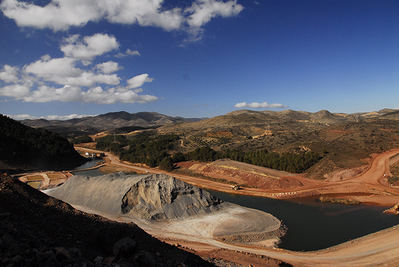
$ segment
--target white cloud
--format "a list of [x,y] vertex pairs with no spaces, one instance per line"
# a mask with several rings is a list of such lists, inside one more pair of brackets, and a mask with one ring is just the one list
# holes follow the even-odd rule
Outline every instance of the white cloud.
[[[90,72],[84,71],[86,72],[82,72],[80,75],[73,77],[74,76],[64,77],[54,77],[53,81],[59,84],[65,84],[75,86],[92,86],[99,83],[111,85],[116,85],[120,83],[120,79],[118,75],[116,74],[97,74]],[[49,81],[51,81],[50,78]]]
[[130,90],[127,88],[122,87],[118,88],[111,88],[107,90],[104,90],[100,87],[90,88],[87,92],[82,92],[83,102],[92,102],[102,104],[111,104],[116,102],[129,103],[144,103],[154,101],[158,99],[156,96],[148,95],[139,95],[139,91],[134,90]]
[[61,47],[61,51],[63,52],[65,56],[82,60],[90,61],[95,57],[106,53],[118,48],[119,44],[115,37],[105,34],[100,34],[98,33],[91,36],[87,36],[80,40],[79,35],[73,35],[65,39],[64,43]]
[[13,67],[9,65],[4,65],[2,70],[0,72],[0,80],[2,80],[8,83],[15,82],[19,81],[18,80],[18,69],[17,67]]
[[135,76],[128,80],[127,79],[127,84],[129,89],[141,87],[144,83],[148,82],[152,82],[153,80],[153,78],[151,78],[150,79],[149,74],[141,74],[136,76]]
[[111,23],[126,24],[137,24],[141,26],[152,26],[159,27],[167,31],[187,29],[189,33],[197,33],[202,32],[201,27],[217,16],[226,17],[234,16],[242,12],[243,6],[237,3],[237,0],[195,0],[191,6],[184,9],[181,7],[173,7],[166,9],[163,4],[167,1],[161,0],[125,0],[121,1],[111,0],[51,0],[47,5],[41,6],[32,3],[15,0],[3,0],[0,5],[0,9],[6,17],[15,20],[18,26],[25,27],[32,27],[41,29],[48,28],[56,31],[67,30],[71,27],[81,27],[85,25],[89,22],[96,22],[105,20]]
[[167,10],[162,10],[162,6],[163,0],[141,1],[143,0],[128,0],[122,1],[103,0],[109,7],[105,10],[105,17],[110,23],[131,24],[138,24],[142,26],[155,26],[160,27],[167,31],[179,29],[183,23],[184,19],[180,8],[174,8]]
[[[5,64],[0,72],[0,97],[4,97],[27,102],[49,102],[53,101],[68,102],[91,102],[103,104],[109,104],[118,102],[127,103],[142,103],[157,100],[156,96],[140,94],[144,91],[140,87],[145,83],[154,80],[147,74],[140,74],[124,82],[125,86],[120,85],[121,79],[116,72],[121,69],[118,63],[113,61],[108,61],[92,66],[81,65],[83,59],[91,59],[113,49],[117,43],[114,37],[109,38],[109,36],[96,34],[88,37],[83,37],[83,43],[78,35],[73,35],[67,38],[63,46],[65,57],[59,58],[53,58],[49,55],[44,55],[37,61],[27,64],[23,68],[13,67]],[[70,47],[66,49],[66,45],[74,46],[74,48]],[[107,45],[107,41],[111,40]]]
[[96,22],[104,19],[112,23],[127,24],[138,24],[142,26],[157,26],[167,30],[177,29],[181,26],[183,19],[180,9],[176,8],[163,11],[162,6],[163,0],[153,0],[149,1],[137,0],[125,0],[121,1],[109,0],[53,0],[43,7],[32,3],[23,2],[16,0],[5,0],[1,3],[0,8],[7,17],[14,19],[19,26],[27,26],[42,29],[49,28],[55,31],[66,30],[72,26],[85,26],[89,21]]
[[[34,90],[30,91],[28,87],[18,96],[15,95],[15,90],[8,90],[10,96],[16,99],[26,102],[30,102],[41,103],[54,101],[67,102],[81,102],[103,104],[112,104],[117,102],[126,103],[144,103],[154,101],[158,99],[156,96],[148,95],[141,95],[142,89],[131,90],[128,88],[123,87],[104,89],[100,86],[91,88],[86,91],[82,91],[80,87],[66,86],[58,88],[54,88],[47,86],[41,86]],[[3,94],[2,89],[4,88],[0,88],[0,95],[8,96]]]
[[90,117],[97,116],[95,115],[79,114],[59,115],[53,115],[39,116],[35,116],[28,114],[15,114],[11,115],[7,114],[6,116],[10,117],[16,120],[20,120],[31,119],[31,120],[36,119],[56,120],[67,120],[79,118]]
[[27,96],[23,97],[22,100],[26,102],[38,102],[40,103],[54,101],[68,102],[75,101],[79,101],[81,94],[81,89],[77,87],[73,87],[66,85],[60,88],[54,88],[44,85],[33,91]]
[[101,72],[106,74],[115,72],[119,70],[120,68],[117,62],[112,61],[108,61],[108,62],[101,63],[96,65],[95,68]]
[[242,5],[238,4],[236,0],[231,0],[226,2],[214,0],[198,0],[193,3],[191,7],[186,9],[185,13],[189,14],[187,21],[188,24],[193,27],[198,28],[209,22],[213,18],[218,16],[227,17],[234,16],[240,13],[243,9]]
[[115,57],[120,58],[126,57],[129,56],[139,56],[141,55],[139,51],[137,50],[135,50],[127,49],[124,53],[120,52],[119,53],[115,55]]
[[185,13],[187,16],[186,21],[188,25],[187,33],[189,33],[189,37],[185,39],[185,42],[195,42],[201,39],[204,31],[202,27],[206,24],[212,19],[219,16],[224,17],[228,17],[235,16],[243,10],[243,6],[237,3],[237,0],[230,0],[226,2],[217,0],[198,0],[193,3],[191,7],[185,9]]
[[4,96],[13,98],[18,99],[20,99],[28,95],[29,95],[30,91],[30,86],[29,86],[25,84],[11,84],[13,85],[9,85],[2,87],[0,87],[0,96]]
[[244,102],[240,102],[236,104],[235,103],[234,107],[239,108],[283,108],[288,107],[282,104],[274,103],[275,104],[270,104],[266,102],[256,102],[248,103]]
[[139,51],[137,50],[135,50],[127,49],[125,53],[126,53],[126,55],[136,56],[140,56],[141,55]]
[[82,71],[75,67],[76,60],[72,58],[52,58],[47,55],[39,60],[27,65],[25,65],[24,70],[28,73],[34,74],[39,77],[53,81],[55,79],[52,77],[71,77],[78,76],[80,73]]
[[48,82],[53,82],[61,85],[84,86],[92,86],[97,83],[103,83],[111,85],[116,85],[120,83],[120,78],[115,74],[98,74],[85,70],[76,67],[77,61],[76,59],[66,57],[62,58],[53,58],[46,57],[46,60],[41,59],[28,65],[24,66],[24,71],[29,74],[32,74],[41,79]]

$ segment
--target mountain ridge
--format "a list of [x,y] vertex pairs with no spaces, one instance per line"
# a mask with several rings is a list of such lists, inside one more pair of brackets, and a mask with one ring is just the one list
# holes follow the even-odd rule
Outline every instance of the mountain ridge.
[[175,117],[162,114],[155,112],[147,112],[129,113],[125,111],[120,111],[118,112],[111,112],[94,116],[89,116],[81,118],[77,118],[68,120],[59,120],[31,119],[21,120],[22,123],[28,126],[36,128],[43,128],[58,132],[71,132],[75,131],[88,132],[95,132],[131,126],[137,126],[145,128],[154,128],[169,124],[183,122],[190,122],[200,120],[196,118],[191,118]]

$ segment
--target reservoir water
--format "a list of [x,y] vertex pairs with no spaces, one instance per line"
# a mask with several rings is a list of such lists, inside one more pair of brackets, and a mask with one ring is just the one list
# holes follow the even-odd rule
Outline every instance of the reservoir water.
[[[270,199],[259,197],[231,194],[210,190],[206,190],[223,200],[243,206],[260,210],[270,213],[280,219],[288,228],[287,234],[283,237],[279,247],[296,251],[308,251],[322,249],[384,229],[399,224],[399,216],[383,214],[384,207],[379,207],[364,205],[349,205],[325,203],[310,199],[299,201],[290,201]],[[76,172],[75,175],[92,176],[104,175],[98,169],[80,172]],[[98,162],[89,161],[86,166],[82,166],[78,169],[84,169],[96,165]]]
[[97,169],[90,170],[84,171],[79,171],[82,170],[87,169],[93,167],[102,162],[104,161],[100,159],[94,159],[88,161],[82,165],[78,167],[77,167],[73,170],[77,170],[74,172],[75,171],[70,172],[75,175],[90,176],[99,176],[105,174],[103,173]]
[[231,194],[208,190],[212,194],[225,201],[235,203],[239,205],[264,211],[272,214],[282,221],[289,228],[286,236],[282,238],[282,241],[279,247],[291,250],[300,251],[308,251],[322,249],[390,227],[399,224],[399,216],[383,214],[384,207],[377,207],[365,205],[349,205],[326,203],[322,203],[316,200],[291,201],[277,200],[258,197]]

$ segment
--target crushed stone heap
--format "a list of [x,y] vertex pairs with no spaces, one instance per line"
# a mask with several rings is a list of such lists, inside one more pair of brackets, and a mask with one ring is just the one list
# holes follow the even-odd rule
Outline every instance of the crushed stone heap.
[[158,174],[146,175],[130,175],[119,173],[94,177],[74,176],[67,180],[62,186],[52,189],[46,191],[46,193],[73,205],[88,207],[93,210],[99,211],[107,215],[118,216],[123,215],[136,217],[148,220],[155,220],[183,218],[195,215],[211,213],[218,210],[225,205],[221,200],[213,196],[208,192],[167,175]]
[[142,178],[130,188],[130,190],[122,197],[122,211],[124,214],[129,213],[133,213],[141,218],[157,220],[162,219],[174,219],[187,217],[200,214],[210,213],[219,209],[222,203],[221,200],[213,196],[208,192],[167,175],[151,175]]

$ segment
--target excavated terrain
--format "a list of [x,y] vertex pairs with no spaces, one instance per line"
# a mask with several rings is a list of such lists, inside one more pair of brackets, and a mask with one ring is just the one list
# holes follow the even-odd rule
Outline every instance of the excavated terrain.
[[260,211],[239,206],[228,202],[224,202],[198,187],[185,183],[170,176],[161,174],[145,175],[129,175],[120,173],[105,175],[98,177],[73,176],[62,186],[44,191],[50,195],[60,199],[82,210],[105,216],[112,219],[128,222],[132,221],[151,234],[158,237],[167,238],[190,239],[194,237],[203,242],[211,242],[215,239],[227,242],[241,243],[264,240],[269,240],[270,246],[274,246],[285,232],[283,225],[279,220],[270,214]]

